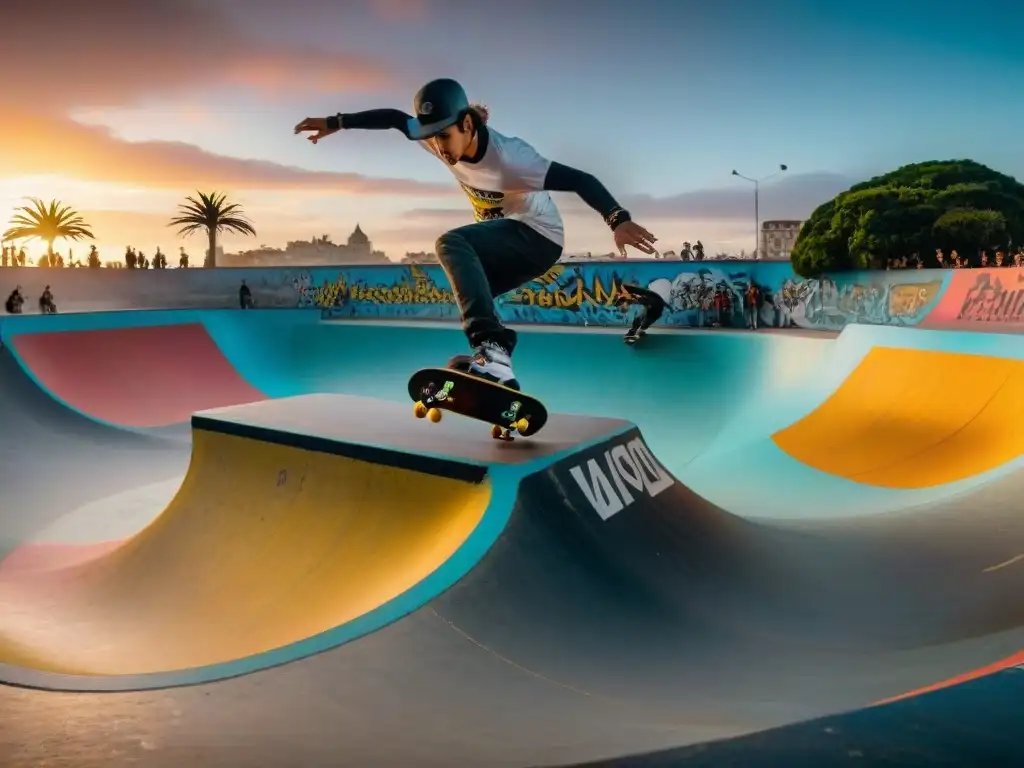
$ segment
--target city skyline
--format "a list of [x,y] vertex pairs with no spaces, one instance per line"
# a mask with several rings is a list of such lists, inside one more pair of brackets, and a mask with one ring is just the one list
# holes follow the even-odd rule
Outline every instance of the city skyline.
[[[266,0],[220,0],[205,3],[159,0],[127,10],[122,3],[80,4],[59,0],[44,6],[0,6],[0,25],[22,31],[4,45],[6,57],[33,61],[44,40],[49,54],[35,66],[0,71],[0,217],[5,222],[25,196],[59,199],[85,215],[107,260],[130,244],[144,251],[202,253],[202,237],[180,241],[166,224],[186,195],[218,188],[243,206],[258,231],[257,238],[222,237],[228,253],[330,232],[340,238],[357,222],[390,257],[432,249],[435,238],[449,227],[472,221],[470,207],[445,167],[394,132],[339,133],[314,147],[290,131],[302,117],[377,107],[409,109],[413,92],[429,77],[452,76],[464,82],[471,98],[489,105],[495,129],[527,139],[545,156],[595,173],[667,250],[701,238],[708,253],[754,250],[752,185],[729,174],[763,177],[785,162],[790,170],[761,188],[761,219],[799,219],[850,184],[909,162],[968,157],[1021,179],[1024,160],[1014,149],[1024,106],[1010,98],[1024,73],[1024,61],[992,33],[1024,20],[1024,11],[997,0],[980,0],[965,10],[949,2],[862,3],[855,7],[807,8],[792,0],[765,6],[728,0],[709,7],[640,0],[625,19],[605,0],[549,5],[523,0],[495,31],[477,4],[453,0],[360,0],[340,9],[329,3],[296,0],[286,12]],[[559,193],[569,252],[609,252],[612,240],[600,219],[577,199]]]

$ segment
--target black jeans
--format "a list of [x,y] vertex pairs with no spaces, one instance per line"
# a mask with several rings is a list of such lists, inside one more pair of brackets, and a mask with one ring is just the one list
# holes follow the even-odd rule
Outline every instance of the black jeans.
[[471,346],[475,347],[486,341],[496,342],[512,353],[516,344],[516,333],[502,324],[497,313],[494,299],[542,275],[557,263],[562,254],[562,247],[521,222],[508,219],[497,219],[475,223],[454,229],[439,237],[436,244],[437,256],[446,274],[461,314],[464,330]]
[[631,332],[635,332],[641,329],[646,330],[661,317],[665,308],[665,301],[655,294],[654,296],[650,297],[644,305],[643,311],[637,315],[631,326]]

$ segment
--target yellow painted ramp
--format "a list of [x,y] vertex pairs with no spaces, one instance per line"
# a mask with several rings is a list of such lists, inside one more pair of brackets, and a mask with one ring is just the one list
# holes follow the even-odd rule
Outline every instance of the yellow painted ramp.
[[871,350],[839,389],[812,413],[772,436],[776,445],[792,457],[819,470],[865,484],[898,489],[916,489],[954,482],[991,470],[1024,454],[1024,362],[969,354],[878,347]]
[[180,491],[166,511],[147,528],[115,550],[88,563],[0,583],[0,662],[48,672],[97,675],[146,674],[221,663],[284,646],[353,620],[404,593],[444,563],[470,535],[482,517],[491,495],[490,485],[465,482],[194,429],[193,461]]

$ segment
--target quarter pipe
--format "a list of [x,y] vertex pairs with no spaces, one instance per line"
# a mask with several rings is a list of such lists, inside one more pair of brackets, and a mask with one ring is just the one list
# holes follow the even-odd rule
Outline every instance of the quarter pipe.
[[[50,733],[65,729],[61,758],[83,765],[116,753],[145,765],[171,765],[188,749],[196,764],[559,765],[682,748],[862,709],[969,673],[1008,666],[1024,644],[1019,600],[1024,574],[1014,559],[1023,526],[1007,501],[1020,486],[1012,452],[980,466],[992,476],[981,485],[911,483],[863,492],[863,515],[804,514],[781,520],[737,515],[679,478],[724,470],[731,445],[734,482],[756,495],[754,466],[736,462],[775,446],[775,460],[859,490],[849,457],[821,465],[831,409],[862,407],[844,433],[868,446],[882,421],[866,419],[873,401],[844,395],[844,385],[884,380],[878,362],[907,360],[873,341],[829,351],[837,373],[812,380],[770,363],[800,360],[760,342],[719,340],[720,368],[747,374],[739,426],[708,413],[672,447],[686,423],[640,393],[695,385],[684,378],[643,378],[634,401],[593,392],[550,398],[610,415],[618,408],[639,420],[557,412],[541,436],[507,445],[489,440],[485,427],[449,416],[437,425],[411,419],[408,402],[388,399],[397,347],[369,346],[367,359],[335,358],[332,378],[314,370],[335,350],[364,348],[358,337],[416,335],[411,329],[292,327],[280,333],[324,344],[291,386],[377,394],[280,396],[273,374],[224,344],[224,327],[209,334],[251,387],[277,398],[201,411],[191,418],[191,459],[179,437],[123,430],[72,410],[39,391],[12,355],[2,358],[20,406],[4,417],[40,440],[15,451],[7,479],[15,497],[30,502],[34,488],[48,500],[48,521],[121,485],[185,474],[177,496],[140,529],[111,542],[94,520],[103,549],[28,552],[40,520],[3,521],[10,553],[0,566],[0,693],[0,743],[17,745],[15,765],[41,759]],[[39,459],[51,443],[86,489],[40,490]],[[655,372],[659,355],[691,343],[682,335],[651,344],[633,374]],[[609,360],[636,351],[597,333],[574,346],[576,355],[606,346]],[[961,433],[945,420],[914,445],[934,451]],[[690,413],[709,410],[718,378],[684,404]],[[764,414],[762,398],[787,390],[802,393]],[[872,493],[902,498],[881,514],[865,505]],[[915,452],[894,447],[880,467],[911,460]],[[562,347],[573,338],[554,333],[541,346]],[[527,371],[544,371],[544,361],[525,358]]]

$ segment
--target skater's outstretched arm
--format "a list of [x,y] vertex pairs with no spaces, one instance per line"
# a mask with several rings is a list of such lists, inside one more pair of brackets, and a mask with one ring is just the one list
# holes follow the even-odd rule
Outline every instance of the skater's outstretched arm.
[[[544,189],[550,191],[572,192],[577,194],[585,203],[602,216],[614,230],[617,225],[631,220],[629,212],[623,209],[603,184],[591,174],[557,162],[551,161],[544,182]],[[614,220],[608,220],[614,216]]]
[[327,119],[330,124],[337,119],[339,128],[347,130],[398,130],[409,139],[409,122],[414,121],[414,117],[398,109],[381,108],[352,113],[340,113]]
[[651,254],[655,252],[653,245],[656,239],[651,233],[631,220],[629,212],[622,207],[600,181],[590,173],[555,162],[551,162],[544,181],[544,189],[550,191],[575,192],[586,204],[599,213],[615,234],[615,240],[621,255],[625,256],[625,245],[631,245],[645,253]]
[[351,113],[341,113],[327,117],[307,117],[295,126],[294,133],[309,132],[313,134],[307,138],[315,145],[320,139],[331,135],[340,130],[397,130],[410,139],[410,127],[416,119],[401,110],[395,109],[383,108]]

